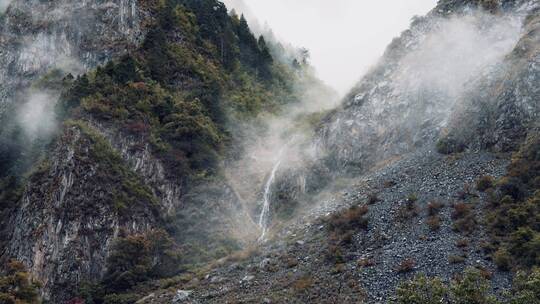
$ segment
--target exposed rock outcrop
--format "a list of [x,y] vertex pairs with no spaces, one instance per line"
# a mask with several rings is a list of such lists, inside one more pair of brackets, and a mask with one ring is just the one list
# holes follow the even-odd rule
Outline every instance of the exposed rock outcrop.
[[74,295],[79,282],[98,280],[104,273],[107,257],[112,243],[121,231],[127,234],[142,233],[156,226],[159,222],[157,201],[137,176],[128,170],[119,156],[100,135],[88,127],[74,126],[67,127],[51,153],[50,160],[45,162],[38,172],[34,173],[25,189],[19,208],[9,223],[13,232],[5,256],[15,258],[23,262],[35,278],[43,284],[43,297],[57,303],[61,303]]
[[520,40],[497,69],[496,74],[483,77],[468,93],[463,105],[452,114],[445,140],[449,140],[460,146],[476,149],[484,149],[489,148],[499,151],[514,151],[526,137],[529,130],[539,123],[540,103],[540,89],[538,85],[540,81],[540,26],[539,7],[534,7],[525,18]]
[[[515,147],[515,139],[522,138],[528,125],[537,119],[538,107],[538,62],[536,21],[538,1],[516,1],[511,5],[502,3],[496,13],[476,9],[469,5],[470,1],[443,1],[428,16],[416,19],[410,28],[391,44],[377,66],[367,74],[346,99],[343,107],[328,117],[325,125],[320,132],[322,150],[328,153],[330,162],[339,170],[362,172],[379,162],[436,142],[441,136],[453,132],[468,147],[495,147],[499,150],[508,150],[508,145]],[[459,113],[469,116],[466,121]]]
[[137,0],[86,1],[30,1],[16,0],[11,2],[0,21],[0,114],[7,104],[17,98],[17,94],[39,76],[53,68],[57,68],[76,74],[80,73],[105,62],[138,44],[144,36],[141,23],[149,15],[139,4]]

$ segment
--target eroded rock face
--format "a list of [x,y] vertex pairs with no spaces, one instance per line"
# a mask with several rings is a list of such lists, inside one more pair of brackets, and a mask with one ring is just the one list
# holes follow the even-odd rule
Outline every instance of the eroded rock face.
[[166,218],[175,219],[184,226],[183,230],[178,232],[175,236],[181,243],[186,239],[197,238],[202,235],[208,237],[230,237],[240,242],[255,238],[257,231],[248,213],[246,204],[230,184],[223,180],[217,179],[211,181],[195,182],[188,182],[183,172],[172,172],[163,161],[158,157],[145,136],[136,136],[127,134],[111,125],[101,123],[88,118],[89,123],[102,135],[121,156],[132,171],[138,175],[151,190],[160,203],[160,215]]
[[499,67],[496,75],[492,77],[485,77],[481,79],[475,89],[468,94],[469,98],[463,101],[464,105],[453,113],[449,126],[447,137],[463,146],[476,149],[489,148],[499,151],[514,151],[526,137],[528,132],[539,123],[540,103],[540,55],[540,12],[538,7],[530,10],[525,20],[521,38],[513,50]]
[[43,284],[43,297],[55,303],[70,299],[75,293],[80,282],[97,280],[102,277],[111,245],[121,231],[126,234],[143,233],[157,225],[156,208],[150,201],[138,200],[126,210],[116,204],[117,189],[122,187],[119,173],[112,169],[102,160],[98,160],[92,151],[95,141],[75,126],[66,128],[50,155],[50,161],[34,174],[25,189],[20,206],[10,222],[13,231],[6,255],[21,261],[27,266],[33,276]]
[[124,134],[111,126],[107,126],[90,119],[92,126],[102,134],[121,155],[131,169],[143,178],[146,185],[150,186],[155,196],[160,200],[164,215],[173,215],[176,210],[181,207],[181,198],[185,193],[184,181],[167,173],[166,167],[160,159],[154,155],[150,146],[144,136],[136,136]]
[[0,112],[6,104],[16,98],[16,92],[27,87],[33,79],[53,68],[59,68],[67,72],[77,74],[104,62],[138,44],[143,36],[140,23],[148,15],[139,6],[137,0],[122,0],[100,1],[94,0],[74,1],[60,0],[56,1],[16,0],[11,2],[0,22]]
[[[361,172],[381,161],[388,160],[426,145],[431,145],[443,135],[460,130],[467,131],[459,138],[471,147],[483,147],[494,146],[501,150],[507,150],[506,146],[514,144],[512,138],[521,137],[528,124],[537,119],[538,107],[538,60],[537,43],[531,42],[538,38],[534,16],[538,15],[538,1],[517,1],[511,5],[501,0],[496,12],[476,8],[469,3],[475,2],[443,1],[428,16],[416,19],[410,28],[391,44],[379,64],[362,80],[346,99],[344,105],[329,117],[320,132],[320,150],[328,154],[331,165],[339,170]],[[471,125],[463,124],[463,112],[470,117]],[[481,143],[474,145],[478,136]]]
[[[74,126],[65,130],[54,143],[48,159],[48,167],[33,175],[26,187],[20,205],[7,223],[11,234],[8,248],[2,251],[2,258],[15,258],[24,262],[36,279],[43,283],[43,297],[57,304],[75,294],[79,282],[100,279],[105,269],[105,262],[111,245],[121,231],[129,234],[143,232],[155,226],[157,221],[155,206],[138,206],[129,216],[122,214],[114,204],[114,191],[119,181],[108,175],[111,169],[97,162],[90,153],[93,141]],[[143,23],[150,15],[137,0],[31,1],[12,0],[0,17],[0,115],[8,105],[25,98],[27,88],[37,79],[52,69],[60,69],[66,73],[79,74],[120,55],[139,44],[144,36]],[[124,157],[143,159],[145,155],[131,154]],[[176,189],[163,189],[171,197]],[[139,171],[149,171],[144,165],[139,165]]]
[[[81,118],[94,135],[100,137],[118,157],[113,164],[104,164],[91,153],[96,141],[77,126],[65,128],[51,143],[52,147],[47,153],[48,166],[31,176],[19,205],[15,207],[6,228],[9,247],[0,251],[1,261],[12,258],[22,261],[36,279],[43,283],[42,296],[53,303],[61,303],[75,295],[81,282],[100,280],[106,271],[106,262],[111,246],[121,233],[127,235],[144,233],[151,229],[164,227],[163,218],[181,218],[179,226],[186,227],[175,239],[182,241],[190,236],[229,236],[234,234],[241,238],[253,233],[253,226],[245,223],[246,215],[235,192],[224,182],[186,187],[184,172],[173,172],[152,148],[148,138],[126,134],[115,122],[99,123],[89,117]],[[79,74],[111,60],[138,46],[144,37],[145,27],[152,19],[147,2],[134,0],[37,1],[22,1],[14,0],[0,19],[0,115],[8,103],[16,103],[32,83],[55,67],[66,73]],[[147,190],[152,199],[134,198],[136,205],[125,205],[118,197],[118,193],[125,185],[126,178]],[[117,176],[116,165],[121,167],[123,176]]]

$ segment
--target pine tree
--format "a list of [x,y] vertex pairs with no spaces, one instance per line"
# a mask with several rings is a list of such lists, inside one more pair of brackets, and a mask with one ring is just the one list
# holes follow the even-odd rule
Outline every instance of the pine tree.
[[265,40],[263,36],[260,36],[258,42],[259,49],[260,51],[262,64],[267,65],[269,65],[273,63],[273,58],[267,45]]
[[261,77],[265,79],[267,79],[271,77],[271,73],[270,68],[273,62],[273,58],[271,54],[270,53],[269,49],[263,36],[260,36],[258,41],[259,55],[258,69]]

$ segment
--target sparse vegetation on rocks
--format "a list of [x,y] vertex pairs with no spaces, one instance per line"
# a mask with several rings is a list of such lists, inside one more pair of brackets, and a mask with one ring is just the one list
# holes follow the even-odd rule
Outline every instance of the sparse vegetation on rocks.
[[462,202],[459,202],[453,205],[452,219],[454,220],[453,228],[461,233],[466,234],[471,234],[474,230],[476,228],[477,222],[474,212],[472,208],[471,204],[466,203]]
[[516,267],[523,267],[528,268],[540,265],[540,217],[540,185],[538,176],[540,175],[540,157],[538,153],[540,149],[540,135],[534,135],[529,137],[518,152],[516,152],[511,163],[508,167],[508,173],[495,184],[496,189],[490,198],[490,203],[486,218],[490,232],[492,244],[493,259],[500,269],[507,270]]
[[7,304],[36,304],[41,303],[38,292],[41,284],[33,279],[21,262],[14,260],[10,260],[7,264],[6,273],[2,276],[0,276],[0,303]]
[[467,258],[463,255],[450,255],[448,258],[448,262],[451,264],[460,264],[465,262]]
[[410,194],[404,204],[402,204],[399,208],[397,212],[397,220],[401,222],[405,222],[419,215],[420,210],[417,204],[416,203],[418,199],[416,195],[414,194]]
[[376,261],[372,258],[361,258],[360,260],[359,258],[357,265],[363,268],[373,267],[372,266],[376,265]]
[[369,195],[368,193],[367,201],[368,205],[372,205],[378,203],[376,202],[380,202],[380,200],[378,196],[378,193],[370,193]]
[[440,202],[436,201],[431,201],[433,202],[428,203],[427,208],[427,212],[428,216],[433,216],[438,215],[441,210],[444,206],[444,204]]
[[440,217],[438,215],[434,215],[429,217],[426,222],[431,231],[436,231],[440,229],[441,225]]
[[399,273],[405,273],[412,272],[414,269],[416,265],[416,261],[414,259],[410,258],[405,258],[407,259],[402,260],[396,268],[396,271]]
[[438,278],[428,278],[422,275],[418,276],[413,280],[404,283],[397,289],[397,303],[406,304],[415,303],[419,304],[430,303],[476,303],[481,304],[494,303],[495,299],[488,294],[489,285],[488,281],[483,278],[478,270],[472,269],[467,269],[462,277],[452,281],[449,286],[444,283]]
[[295,291],[298,292],[303,292],[312,287],[314,283],[312,276],[306,275],[299,278],[294,282],[292,286]]
[[328,223],[330,231],[333,237],[344,236],[350,233],[354,233],[360,230],[366,230],[368,227],[368,219],[366,216],[369,210],[367,206],[353,206],[353,207],[337,213],[331,216]]

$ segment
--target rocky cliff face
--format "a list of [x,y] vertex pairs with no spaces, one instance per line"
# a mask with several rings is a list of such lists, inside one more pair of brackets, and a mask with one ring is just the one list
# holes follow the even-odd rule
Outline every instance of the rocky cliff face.
[[[185,251],[184,263],[197,263],[211,256],[222,256],[232,247],[237,249],[240,241],[254,235],[253,223],[245,222],[249,217],[234,190],[220,177],[193,182],[186,187],[188,172],[176,172],[158,151],[146,132],[134,134],[125,130],[127,123],[111,120],[98,120],[79,109],[76,120],[67,122],[62,126],[59,120],[55,138],[36,138],[50,143],[40,169],[30,173],[20,201],[12,205],[6,217],[1,218],[7,238],[1,241],[8,245],[0,251],[0,260],[17,259],[27,267],[33,279],[42,283],[41,294],[45,300],[55,303],[63,303],[77,296],[82,282],[99,283],[107,272],[107,262],[114,244],[119,237],[145,233],[155,228],[166,228],[173,235],[177,245]],[[60,69],[64,73],[80,74],[129,52],[133,55],[145,37],[145,26],[155,21],[150,11],[151,2],[120,0],[116,1],[85,1],[74,3],[67,1],[13,1],[0,19],[0,114],[10,105],[22,103],[28,88],[52,69]],[[193,46],[188,55],[178,45],[185,47],[184,34],[199,35],[194,26],[194,15],[186,14],[179,22],[191,28],[167,29],[171,32],[169,44],[176,43],[174,62],[187,70],[175,71],[181,78],[172,90],[186,90],[182,96],[196,93],[188,91],[208,75],[193,75],[201,65],[217,74],[215,63]],[[205,89],[211,90],[212,102],[218,103],[221,83],[209,83]],[[54,98],[47,98],[49,111],[60,93],[54,91]],[[168,272],[175,274],[182,266],[174,264]],[[175,156],[187,162],[186,156],[177,150]],[[202,37],[190,37],[192,43],[203,41]],[[167,103],[172,104],[171,99],[150,101]],[[208,14],[205,7],[199,8],[196,2],[193,6]],[[213,246],[216,252],[207,252],[205,248]],[[221,6],[209,7],[214,14]],[[226,12],[219,17],[229,18]],[[178,118],[192,118],[187,114]]]
[[16,93],[25,88],[37,77],[52,68],[57,68],[77,74],[109,60],[113,57],[122,53],[139,43],[143,36],[141,22],[147,15],[136,0],[94,1],[30,1],[12,1],[4,14],[0,19],[0,112],[6,103],[18,97]]
[[470,88],[462,106],[453,113],[443,140],[462,148],[483,149],[489,148],[498,151],[514,151],[526,137],[530,129],[538,125],[540,108],[540,89],[537,84],[540,80],[540,48],[539,39],[540,21],[538,15],[539,6],[528,2],[524,23],[519,40],[511,52],[507,54],[504,60],[496,69],[495,74],[484,76]]
[[[117,189],[121,180],[128,177],[139,186],[145,187],[129,169],[130,165],[148,180],[161,178],[159,165],[147,159],[149,155],[133,153],[128,155],[118,147],[128,162],[113,168],[96,157],[111,157],[117,161],[121,160],[110,147],[96,147],[96,140],[105,143],[98,133],[91,136],[78,127],[72,126],[61,132],[40,172],[32,174],[31,180],[26,186],[19,206],[6,225],[11,232],[7,247],[2,253],[3,258],[15,258],[23,262],[29,269],[33,277],[43,284],[43,297],[56,303],[67,300],[76,293],[76,289],[80,282],[96,280],[102,277],[111,245],[120,232],[129,234],[144,232],[155,226],[158,220],[158,209],[170,209],[175,202],[171,196],[177,194],[178,189],[171,189],[164,183],[154,192],[163,201],[163,207],[157,206],[158,198],[151,198],[153,190],[146,190],[148,197],[130,198],[138,206],[123,206],[119,196],[125,189]],[[12,1],[0,19],[0,114],[10,104],[16,104],[27,96],[26,91],[33,81],[52,69],[57,69],[77,75],[122,54],[138,45],[143,37],[143,21],[149,16],[137,1],[118,0],[114,1]],[[119,145],[128,145],[129,141],[114,141]],[[135,157],[140,161],[136,164],[128,163]],[[127,214],[125,208],[134,209]],[[102,152],[109,155],[95,155]]]
[[107,270],[107,259],[115,242],[120,235],[146,234],[152,229],[166,227],[166,221],[183,224],[183,230],[175,236],[180,244],[207,239],[208,244],[200,244],[201,248],[229,238],[245,239],[255,236],[252,226],[245,222],[249,217],[235,192],[225,182],[204,183],[198,186],[192,185],[187,191],[184,181],[173,178],[168,175],[161,160],[153,154],[147,141],[142,138],[125,134],[110,125],[106,126],[91,120],[67,124],[48,155],[47,160],[31,176],[14,215],[6,225],[10,231],[9,246],[1,253],[4,258],[13,258],[23,262],[35,279],[43,284],[42,297],[55,303],[62,303],[76,296],[81,283],[90,283],[100,281]]
[[149,185],[152,190],[154,195],[160,200],[162,205],[165,210],[165,215],[171,215],[180,207],[181,201],[180,199],[185,192],[183,189],[184,182],[177,178],[173,178],[167,175],[165,165],[153,154],[149,143],[142,137],[125,134],[118,130],[112,125],[106,126],[90,119],[90,124],[103,135],[120,154],[132,171],[142,177],[146,185]]
[[[475,2],[442,1],[428,16],[416,19],[410,29],[394,40],[377,66],[367,74],[346,99],[344,105],[328,118],[325,125],[321,130],[321,145],[336,168],[361,172],[380,161],[401,155],[423,146],[432,144],[445,134],[452,133],[468,148],[493,147],[499,150],[508,150],[510,144],[515,146],[513,139],[522,138],[529,124],[537,119],[538,107],[538,91],[536,87],[538,72],[537,33],[535,29],[538,1],[500,2],[489,11],[476,9]],[[465,122],[463,116],[472,116]]]
[[112,243],[121,232],[126,234],[141,233],[157,226],[160,207],[157,200],[137,176],[129,170],[118,154],[103,137],[90,127],[82,124],[67,127],[51,152],[49,160],[42,164],[38,172],[34,173],[24,191],[19,208],[9,222],[12,229],[12,235],[5,255],[20,260],[28,267],[34,278],[43,283],[43,297],[57,303],[70,299],[74,294],[79,283],[98,279],[104,274],[106,260]]

